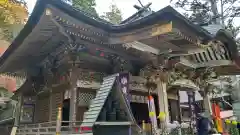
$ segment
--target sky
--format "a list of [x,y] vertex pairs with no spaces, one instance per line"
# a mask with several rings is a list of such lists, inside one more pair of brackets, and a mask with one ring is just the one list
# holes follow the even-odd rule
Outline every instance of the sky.
[[[124,19],[130,16],[136,12],[136,10],[137,9],[133,8],[134,3],[135,4],[139,5],[139,4],[138,0],[95,0],[97,5],[96,8],[97,11],[100,15],[104,13],[105,12],[107,12],[111,3],[114,2],[117,6],[122,12],[122,15]],[[142,0],[140,1],[144,4],[143,5],[150,3],[148,2],[152,2],[152,4],[151,9],[155,11],[156,11],[165,7],[169,5],[170,4],[169,0]],[[31,13],[37,0],[26,0],[28,7],[29,12]]]
[[[111,4],[112,3],[116,4],[119,9],[121,10],[123,19],[125,19],[129,17],[133,14],[136,13],[136,9],[133,7],[135,4],[140,5],[138,1],[139,0],[95,0],[96,2],[96,9],[99,15],[101,15],[105,12],[109,11],[109,7]],[[172,5],[171,5],[170,0],[141,0],[142,4],[145,5],[149,3],[150,2],[152,3],[151,8],[153,11],[157,11],[169,5],[174,6]],[[34,7],[37,0],[26,0],[28,7],[29,12],[31,13]],[[239,26],[240,24],[240,17],[234,19],[234,24],[235,26]],[[180,13],[184,11],[185,10],[179,9],[177,9]],[[239,7],[240,6],[240,2],[239,1],[238,5],[239,3]],[[240,38],[240,33],[239,36]]]

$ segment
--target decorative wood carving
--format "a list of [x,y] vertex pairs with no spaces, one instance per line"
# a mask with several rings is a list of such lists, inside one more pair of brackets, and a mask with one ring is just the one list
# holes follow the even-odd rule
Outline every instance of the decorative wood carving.
[[202,48],[207,49],[205,48],[212,47],[214,49],[215,53],[219,54],[220,55],[224,54],[225,52],[226,54],[226,50],[224,45],[221,41],[217,40],[212,40],[206,43],[207,44],[202,43],[202,41],[198,40],[197,42],[198,43],[196,44]]
[[94,81],[98,82],[102,82],[103,77],[107,75],[105,73],[95,72],[93,71],[80,69],[80,70],[77,71],[79,75],[78,78],[78,80],[82,80],[91,82]]
[[152,29],[151,37],[152,36],[156,36],[167,33],[172,32],[173,27],[172,26],[172,22],[166,24],[164,24],[156,27]]
[[123,59],[119,57],[113,57],[112,59],[113,73],[126,72],[128,72],[132,70],[133,68],[130,62]]
[[152,65],[150,64],[140,71],[141,76],[145,78],[149,78],[155,81],[159,81],[157,80],[160,79],[167,82],[169,87],[170,85],[177,80],[182,79],[187,79],[193,81],[196,85],[197,86],[205,90],[206,90],[206,92],[212,89],[213,89],[213,85],[210,84],[209,81],[210,80],[218,77],[216,73],[213,68],[186,69],[179,69],[175,67],[169,68],[168,69],[162,67],[165,67],[163,66],[161,67],[163,68],[156,68]]

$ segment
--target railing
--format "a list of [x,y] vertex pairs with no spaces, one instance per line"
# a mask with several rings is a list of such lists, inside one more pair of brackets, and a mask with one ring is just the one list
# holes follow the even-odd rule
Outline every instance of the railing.
[[[33,124],[20,125],[18,128],[17,133],[16,135],[56,135],[57,124],[56,121],[53,121],[49,122]],[[62,121],[62,124],[60,128],[61,135],[74,134],[80,134],[80,126],[82,122],[77,121],[73,122],[69,121]]]
[[5,120],[10,119],[14,117],[15,109],[15,103],[12,102],[14,101],[11,101],[6,104],[6,108],[2,110],[0,110],[0,122]]
[[[56,121],[52,121],[52,122],[39,123],[35,124],[28,124],[19,126],[17,131],[16,135],[56,135],[57,125]],[[73,122],[69,121],[62,121],[62,124],[60,128],[60,134],[62,135],[77,134],[81,134],[80,127],[80,126],[82,122],[78,121]],[[164,133],[159,130],[160,135],[192,135],[190,129],[185,127],[179,127],[173,129],[169,132],[168,133]],[[134,126],[131,126],[132,131],[132,135],[152,135],[152,132],[147,131],[147,132],[136,130],[139,129]]]

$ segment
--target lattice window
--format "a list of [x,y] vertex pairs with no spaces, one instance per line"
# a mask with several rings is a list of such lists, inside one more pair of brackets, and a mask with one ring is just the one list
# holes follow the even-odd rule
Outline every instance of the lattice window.
[[90,102],[95,98],[95,94],[93,93],[86,93],[80,92],[78,96],[78,105],[81,106],[86,106],[90,105]]

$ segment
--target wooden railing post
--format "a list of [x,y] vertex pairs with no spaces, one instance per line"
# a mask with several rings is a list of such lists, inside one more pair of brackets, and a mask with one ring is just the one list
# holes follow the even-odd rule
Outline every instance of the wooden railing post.
[[56,135],[60,135],[61,130],[62,116],[62,109],[60,106],[58,109],[58,112],[56,124]]
[[19,93],[18,97],[18,101],[16,106],[16,110],[14,116],[15,120],[14,118],[14,125],[11,132],[11,135],[16,135],[17,130],[20,124],[21,111],[22,107],[23,97],[22,93]]

